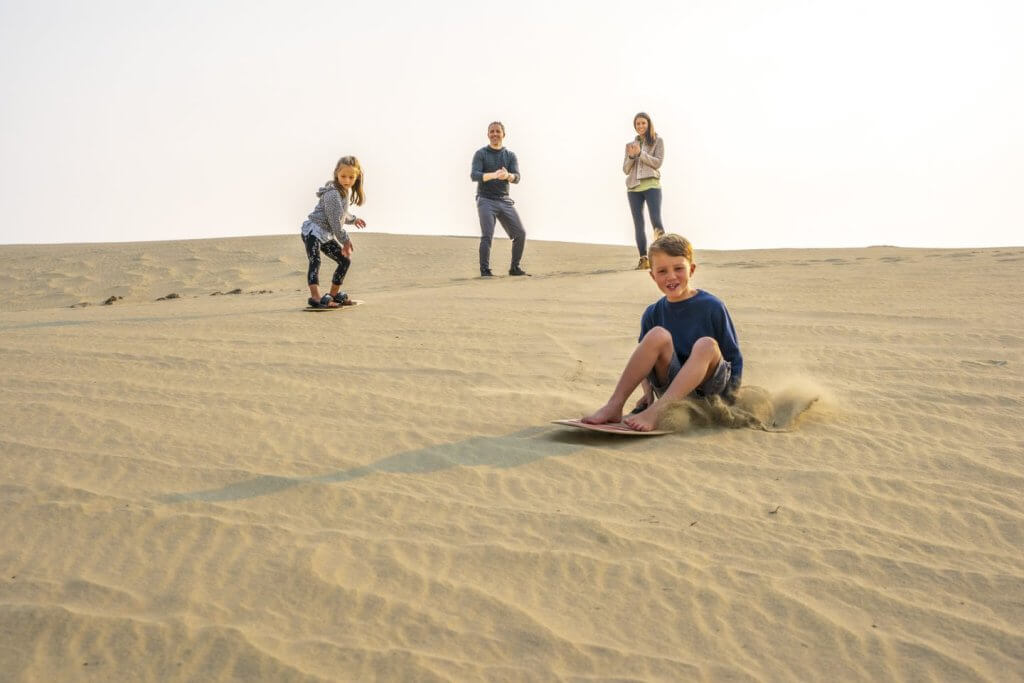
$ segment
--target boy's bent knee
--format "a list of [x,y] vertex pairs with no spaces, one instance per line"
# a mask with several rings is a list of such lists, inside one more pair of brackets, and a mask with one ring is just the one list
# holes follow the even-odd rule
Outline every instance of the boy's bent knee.
[[712,357],[721,358],[722,356],[718,343],[714,338],[705,336],[698,339],[693,345],[691,351],[691,355],[706,354]]
[[659,326],[654,326],[644,336],[641,342],[643,344],[656,344],[660,345],[667,344],[672,345],[673,342],[671,334],[666,328]]

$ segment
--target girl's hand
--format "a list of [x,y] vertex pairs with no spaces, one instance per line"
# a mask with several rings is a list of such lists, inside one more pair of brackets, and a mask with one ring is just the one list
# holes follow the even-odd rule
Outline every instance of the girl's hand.
[[350,240],[342,245],[342,253],[344,257],[349,258],[352,254],[354,250],[354,246],[351,240]]
[[366,222],[362,219],[361,218],[357,218],[353,223],[357,228],[361,229],[365,227],[366,226]]

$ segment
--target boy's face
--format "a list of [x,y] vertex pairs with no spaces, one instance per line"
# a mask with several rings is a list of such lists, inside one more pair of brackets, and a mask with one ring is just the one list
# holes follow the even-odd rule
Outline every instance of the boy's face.
[[673,302],[687,299],[693,296],[696,292],[690,281],[695,269],[696,265],[683,256],[673,256],[660,252],[655,251],[651,256],[651,267],[650,274],[660,290],[668,300]]

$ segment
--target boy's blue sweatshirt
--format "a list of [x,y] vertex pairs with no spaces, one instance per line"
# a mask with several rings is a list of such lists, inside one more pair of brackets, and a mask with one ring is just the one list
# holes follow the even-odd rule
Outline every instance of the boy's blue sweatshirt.
[[743,361],[732,320],[723,302],[714,295],[699,289],[693,297],[677,302],[669,302],[665,296],[648,306],[642,317],[640,340],[655,326],[662,326],[670,332],[676,353],[681,363],[686,363],[695,342],[702,337],[711,337],[716,340],[724,359],[731,363],[732,375],[726,394],[733,395],[740,386],[742,377]]

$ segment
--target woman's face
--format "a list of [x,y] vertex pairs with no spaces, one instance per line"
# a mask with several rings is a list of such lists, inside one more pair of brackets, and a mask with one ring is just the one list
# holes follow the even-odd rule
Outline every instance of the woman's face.
[[646,118],[642,117],[637,117],[634,121],[634,127],[638,135],[645,136],[647,132],[648,128],[648,122]]

